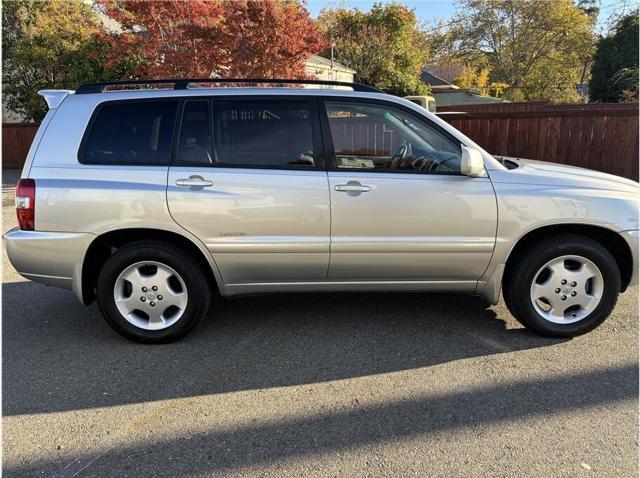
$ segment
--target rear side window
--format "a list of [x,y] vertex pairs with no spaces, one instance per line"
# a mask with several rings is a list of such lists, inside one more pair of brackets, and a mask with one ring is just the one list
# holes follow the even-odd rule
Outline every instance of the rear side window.
[[97,110],[86,134],[79,156],[80,163],[87,164],[132,165],[169,165],[173,131],[178,101],[163,101],[127,102],[117,102],[104,104]]
[[313,125],[311,109],[309,101],[265,100],[235,100],[233,101],[214,103],[214,162],[220,165],[229,165],[263,167],[314,167],[316,161],[313,144]]
[[181,164],[209,165],[213,163],[212,141],[211,134],[212,131],[210,117],[210,102],[206,100],[185,101],[176,155],[177,162]]

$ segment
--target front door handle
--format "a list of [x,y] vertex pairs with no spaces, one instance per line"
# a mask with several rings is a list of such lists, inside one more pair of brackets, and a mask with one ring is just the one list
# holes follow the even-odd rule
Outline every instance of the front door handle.
[[336,191],[352,193],[356,193],[369,192],[371,188],[369,186],[363,185],[355,181],[351,181],[346,184],[340,184],[333,186]]
[[201,188],[213,186],[213,182],[209,180],[206,180],[200,176],[190,176],[189,178],[183,179],[179,179],[175,181],[175,184],[180,187],[191,188]]

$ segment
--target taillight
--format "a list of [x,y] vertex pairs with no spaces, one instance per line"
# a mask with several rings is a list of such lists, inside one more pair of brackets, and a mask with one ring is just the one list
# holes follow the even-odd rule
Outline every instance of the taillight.
[[35,180],[31,179],[20,179],[16,187],[16,195],[15,200],[18,224],[21,230],[35,230],[35,195],[36,189]]

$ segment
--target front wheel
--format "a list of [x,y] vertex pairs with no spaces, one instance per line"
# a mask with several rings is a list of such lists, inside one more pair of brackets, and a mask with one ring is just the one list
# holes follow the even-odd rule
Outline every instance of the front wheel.
[[164,343],[173,341],[185,335],[196,326],[208,310],[211,296],[209,284],[202,268],[190,255],[171,245],[160,242],[144,241],[128,245],[120,249],[107,260],[98,277],[97,290],[97,300],[101,311],[106,320],[115,331],[128,339],[145,343]]
[[525,253],[521,254],[510,267],[503,286],[505,301],[509,309],[518,321],[527,327],[543,335],[558,337],[571,337],[583,334],[596,328],[607,318],[615,306],[621,286],[620,273],[615,260],[608,250],[599,243],[583,236],[568,234],[538,242]]

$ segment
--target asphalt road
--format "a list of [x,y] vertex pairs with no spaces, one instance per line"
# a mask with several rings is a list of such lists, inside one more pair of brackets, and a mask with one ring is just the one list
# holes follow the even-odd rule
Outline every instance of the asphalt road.
[[[23,280],[3,256],[3,369],[3,469],[5,476],[443,476],[638,476],[638,296],[636,287],[622,295],[612,317],[596,331],[574,340],[544,339],[522,329],[501,304],[490,308],[477,298],[450,294],[330,294],[261,296],[219,300],[208,317],[186,340],[166,346],[143,346],[130,343],[113,333],[102,319],[96,306],[82,307],[69,292]],[[10,191],[4,191],[3,230],[15,225]]]

